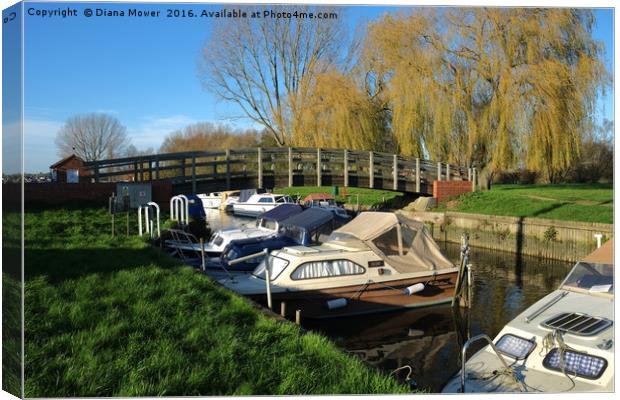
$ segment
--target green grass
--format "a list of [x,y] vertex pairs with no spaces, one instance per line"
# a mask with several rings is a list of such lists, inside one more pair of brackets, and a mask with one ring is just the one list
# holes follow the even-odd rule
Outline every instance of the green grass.
[[[389,207],[399,200],[403,197],[403,193],[399,192],[376,189],[359,188],[347,187],[349,188],[339,187],[340,192],[336,199],[337,201],[347,203],[352,205],[356,205],[359,197],[359,204],[362,206],[374,207],[383,206]],[[310,194],[317,193],[323,193],[332,194],[332,186],[323,186],[321,187],[289,187],[275,188],[273,193],[279,193],[288,194],[292,196],[300,196],[302,199]],[[346,190],[347,196],[343,196],[343,190]]]
[[[613,223],[613,188],[611,184],[560,184],[558,185],[494,185],[490,191],[479,191],[461,196],[458,200],[458,205],[450,210],[473,213],[525,217],[532,217],[572,221]],[[444,204],[442,210],[446,209]]]
[[109,217],[103,209],[29,210],[26,215],[25,355],[25,396],[31,397],[198,395],[376,393],[402,393],[408,390],[391,378],[338,349],[329,339],[314,333],[304,333],[294,325],[277,321],[259,312],[247,301],[215,284],[211,279],[151,249],[140,238],[109,235]]

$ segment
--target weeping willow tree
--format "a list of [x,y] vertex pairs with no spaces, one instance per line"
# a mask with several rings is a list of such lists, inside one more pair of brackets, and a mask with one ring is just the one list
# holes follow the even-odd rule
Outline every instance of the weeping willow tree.
[[298,125],[294,130],[293,145],[300,146],[340,148],[371,150],[385,150],[385,139],[389,134],[387,127],[387,115],[378,97],[374,97],[351,76],[332,69],[315,77],[315,82],[308,98],[306,104],[297,121]]
[[476,9],[420,10],[410,15],[387,16],[371,24],[364,48],[364,60],[385,86],[384,95],[391,111],[391,127],[401,153],[475,166],[491,171],[520,165],[543,173],[552,182],[579,156],[581,135],[592,114],[597,93],[605,79],[605,71],[600,58],[601,46],[592,39],[593,14],[589,11],[570,9]]

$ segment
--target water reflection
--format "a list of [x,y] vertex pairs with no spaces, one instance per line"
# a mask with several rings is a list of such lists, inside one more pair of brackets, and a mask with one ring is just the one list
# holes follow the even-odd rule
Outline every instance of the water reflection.
[[[438,392],[451,376],[458,371],[460,363],[460,350],[466,338],[483,332],[494,337],[504,325],[537,300],[558,287],[572,265],[566,262],[545,260],[526,256],[517,256],[509,253],[472,248],[470,254],[474,275],[474,295],[472,310],[453,309],[449,306],[445,306],[409,311],[318,322],[308,321],[302,322],[306,328],[322,332],[330,337],[343,348],[370,364],[388,372],[409,364],[413,370],[413,378],[421,389]],[[250,219],[238,218],[215,210],[208,220],[214,229],[236,226],[242,223],[251,223]],[[459,244],[441,243],[442,250],[454,263],[459,261]],[[404,371],[398,377],[404,379],[408,372]]]

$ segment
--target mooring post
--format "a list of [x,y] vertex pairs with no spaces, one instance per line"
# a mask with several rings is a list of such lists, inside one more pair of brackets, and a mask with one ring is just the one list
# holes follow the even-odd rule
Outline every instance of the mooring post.
[[269,253],[268,249],[264,249],[263,254],[264,252],[264,257],[266,257],[265,262],[265,275],[266,287],[267,301],[268,307],[271,311],[272,309],[272,298],[271,294],[270,277],[270,266]]
[[442,170],[442,164],[443,163],[439,162],[437,164],[437,180],[440,181],[441,181],[442,177],[441,168]]
[[393,156],[393,189],[394,191],[398,190],[398,157],[395,153]]
[[283,318],[284,317],[286,316],[286,304],[284,301],[282,303],[281,301],[281,305],[280,314]]
[[369,154],[369,188],[374,188],[374,152],[370,151]]
[[450,168],[450,164],[448,162],[446,165],[446,180],[449,181],[451,180]]
[[322,186],[322,182],[321,165],[321,149],[319,148],[317,148],[317,159],[316,163],[317,173],[317,185],[318,187]]
[[297,310],[296,309],[295,320],[296,325],[300,325],[301,321],[301,310]]
[[201,261],[201,267],[202,271],[206,271],[205,260],[204,243],[204,239],[202,238],[201,237],[199,241],[200,243]]
[[263,160],[262,149],[260,146],[257,150],[257,169],[258,183],[258,187],[261,188],[263,187],[263,169],[262,162]]
[[344,186],[347,187],[349,186],[348,161],[348,150],[346,149],[344,150],[343,159],[343,174]]
[[292,148],[288,146],[288,186],[291,187],[293,186],[293,165]]
[[230,190],[231,188],[230,167],[230,149],[226,149],[226,184],[227,190]]
[[416,193],[420,193],[421,189],[421,185],[420,166],[420,159],[418,158],[416,158],[416,162],[415,166],[416,170],[416,176],[415,189]]
[[192,156],[192,193],[195,194],[196,194],[196,157],[194,156]]

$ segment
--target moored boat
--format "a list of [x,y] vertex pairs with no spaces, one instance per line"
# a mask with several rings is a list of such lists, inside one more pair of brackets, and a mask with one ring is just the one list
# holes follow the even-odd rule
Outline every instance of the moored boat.
[[[493,341],[469,358],[460,371],[444,388],[445,392],[612,392],[614,388],[614,334],[613,241],[610,240],[574,266],[558,289],[538,301],[506,325]],[[477,335],[465,344],[463,351],[464,356],[469,345],[478,340],[492,341],[487,335]]]
[[[274,209],[260,215],[253,226],[249,227],[234,228],[218,230],[213,234],[208,242],[204,244],[203,249],[205,253],[208,257],[220,257],[221,253],[232,241],[251,238],[266,237],[277,234],[280,222],[303,211],[300,205],[292,204],[286,204],[281,207]],[[174,245],[184,250],[197,252],[201,251],[199,242],[194,244]]]
[[206,194],[200,194],[196,195],[201,199],[204,210],[215,209],[220,208],[222,201],[222,195],[219,191]]
[[[291,216],[280,222],[277,234],[263,237],[255,237],[243,239],[232,240],[222,252],[219,263],[209,265],[216,268],[222,266],[231,272],[240,270],[253,271],[265,256],[255,257],[231,266],[231,261],[266,250],[270,251],[280,249],[286,246],[317,244],[321,239],[327,237],[337,225],[333,214],[324,209],[312,208]],[[272,212],[279,209],[275,208]]]
[[306,207],[312,207],[321,208],[327,210],[331,212],[338,218],[342,220],[347,220],[351,218],[343,207],[338,206],[333,195],[322,193],[314,193],[307,196],[303,199],[302,204]]
[[232,205],[234,215],[254,217],[260,214],[271,210],[283,204],[295,204],[291,197],[287,195],[268,193],[259,193],[251,195],[246,201],[240,201]]
[[239,293],[250,297],[262,303],[266,302],[266,271],[269,271],[270,289],[274,303],[285,302],[290,309],[300,309],[304,318],[320,318],[367,314],[411,307],[423,307],[452,301],[459,269],[444,256],[424,225],[399,214],[380,212],[364,212],[347,224],[333,232],[321,246],[294,246],[272,251],[250,275],[231,279],[221,279],[220,283]]

